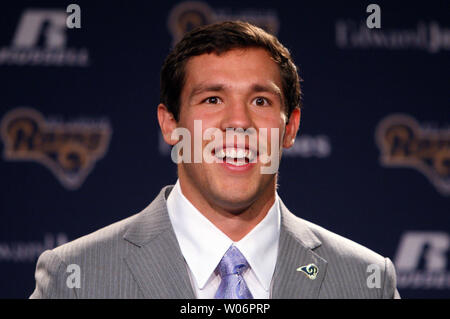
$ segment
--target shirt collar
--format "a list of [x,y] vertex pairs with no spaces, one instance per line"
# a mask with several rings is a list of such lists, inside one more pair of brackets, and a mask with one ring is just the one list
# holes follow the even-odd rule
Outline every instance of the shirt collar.
[[274,203],[262,221],[257,225],[243,238],[238,242],[234,242],[221,231],[196,209],[182,193],[178,180],[167,199],[168,213],[183,255],[200,289],[203,289],[226,251],[233,244],[241,251],[264,289],[268,292],[274,271],[277,257],[280,228],[280,220],[279,199],[277,194]]

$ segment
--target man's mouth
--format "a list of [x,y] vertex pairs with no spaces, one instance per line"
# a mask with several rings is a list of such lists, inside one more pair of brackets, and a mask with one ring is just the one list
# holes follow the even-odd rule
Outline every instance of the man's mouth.
[[226,148],[216,149],[213,155],[217,158],[222,162],[225,162],[234,165],[239,166],[243,166],[249,164],[247,163],[252,163],[256,162],[257,155],[257,151],[251,149],[240,147],[224,147]]

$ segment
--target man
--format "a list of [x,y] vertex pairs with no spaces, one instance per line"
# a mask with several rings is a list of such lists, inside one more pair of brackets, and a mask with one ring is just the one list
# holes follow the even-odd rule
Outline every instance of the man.
[[[395,270],[391,261],[351,241],[295,216],[286,208],[276,192],[278,163],[282,149],[293,145],[300,121],[300,86],[297,71],[288,51],[275,37],[252,25],[240,22],[225,22],[196,29],[186,35],[167,57],[161,72],[161,102],[156,111],[164,140],[174,147],[179,179],[174,186],[166,186],[149,206],[140,213],[86,236],[42,254],[37,262],[35,290],[31,298],[397,298]],[[79,281],[71,277],[68,266],[78,267]],[[275,170],[264,170],[275,162]]]

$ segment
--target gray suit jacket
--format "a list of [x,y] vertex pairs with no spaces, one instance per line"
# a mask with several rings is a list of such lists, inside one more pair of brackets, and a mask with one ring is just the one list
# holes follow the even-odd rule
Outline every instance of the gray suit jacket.
[[[37,286],[30,298],[195,298],[188,272],[167,212],[166,199],[173,186],[166,186],[147,208],[135,215],[54,249],[45,251],[38,259],[35,276]],[[272,283],[271,298],[398,298],[395,270],[391,261],[351,241],[295,216],[281,203],[281,226],[278,257]],[[367,282],[371,272],[367,272],[367,266],[373,264],[380,270],[379,287],[369,288]],[[318,269],[317,277],[313,280],[297,269],[301,266],[315,264]],[[75,280],[72,264],[79,265],[79,281]]]

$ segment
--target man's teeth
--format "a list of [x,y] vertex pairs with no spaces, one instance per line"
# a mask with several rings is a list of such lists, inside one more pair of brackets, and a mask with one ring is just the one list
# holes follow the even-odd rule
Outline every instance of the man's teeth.
[[[247,158],[250,162],[251,161],[255,158],[255,153],[250,150],[246,149],[238,148],[228,148],[224,149],[221,149],[216,151],[215,156],[219,158],[219,159],[223,159],[225,158],[233,160],[238,160]],[[246,164],[244,160],[242,164]]]

